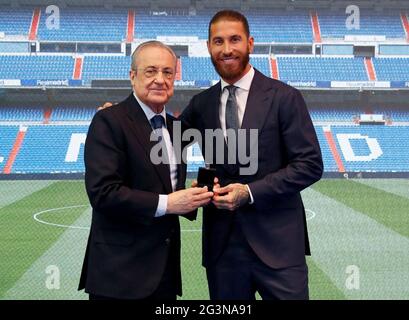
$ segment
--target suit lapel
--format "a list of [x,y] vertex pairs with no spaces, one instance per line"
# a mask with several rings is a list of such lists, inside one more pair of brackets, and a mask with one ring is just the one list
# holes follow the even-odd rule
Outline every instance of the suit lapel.
[[[139,104],[134,97],[132,93],[126,101],[127,109],[128,120],[130,121],[130,126],[129,126],[134,133],[135,138],[139,141],[140,145],[143,146],[147,160],[151,163],[150,154],[152,147],[158,142],[154,141],[150,141],[150,137],[152,129],[147,119],[145,114]],[[165,164],[161,164],[155,165],[153,165],[159,176],[167,193],[172,193],[172,188],[170,178],[170,174],[169,165]]]
[[221,86],[221,82],[220,82],[213,86],[209,92],[208,97],[206,104],[208,107],[209,116],[210,124],[209,126],[206,126],[206,128],[212,128],[214,129],[221,128],[221,126],[219,114],[220,104]]
[[255,74],[250,89],[242,124],[241,128],[246,130],[246,154],[251,155],[250,149],[254,147],[250,145],[250,129],[257,129],[259,135],[267,118],[269,112],[275,95],[275,91],[266,77],[257,70],[255,68]]
[[271,105],[275,92],[267,80],[266,82],[265,76],[255,69],[255,74],[251,85],[244,115],[241,128],[244,129],[262,129]]
[[[174,138],[173,124],[175,120],[173,116],[167,114],[166,119],[166,124],[170,137],[173,146],[175,149]],[[184,184],[181,182],[185,180],[182,176],[183,170],[183,166],[182,168],[181,160],[177,165],[177,178],[176,189],[179,190],[183,188],[184,188]],[[175,138],[180,140],[179,143],[181,142],[182,137],[180,136]],[[167,166],[169,171],[170,173],[170,168],[171,167]],[[178,150],[173,149],[176,153]],[[181,153],[183,151],[181,150],[180,150]]]
[[172,143],[173,143],[173,120],[169,114],[167,114],[166,117],[166,123],[167,129],[169,133]]
[[[255,73],[250,88],[242,123],[241,128],[246,130],[246,141],[239,141],[238,148],[244,143],[246,147],[246,154],[251,155],[250,151],[252,147],[250,144],[250,129],[256,129],[260,130],[262,129],[271,105],[272,100],[274,96],[274,92],[267,78],[255,69]],[[226,173],[232,177],[237,176],[240,165],[239,163],[240,159],[237,159],[237,165],[230,165],[225,162],[223,166]],[[228,147],[226,143],[224,145],[224,151],[225,161],[228,156]],[[219,126],[220,128],[219,112],[217,112],[217,117]],[[219,93],[216,97],[220,97],[220,88]],[[218,102],[220,105],[220,98]]]

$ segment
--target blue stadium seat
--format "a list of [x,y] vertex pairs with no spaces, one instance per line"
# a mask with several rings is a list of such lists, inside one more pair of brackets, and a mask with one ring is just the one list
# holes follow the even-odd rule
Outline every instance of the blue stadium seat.
[[[312,33],[309,12],[306,10],[301,10],[290,12],[279,11],[275,12],[263,10],[252,9],[246,13],[251,29],[251,33],[257,42],[306,42],[310,43],[312,40]],[[189,15],[187,10],[176,15],[166,10],[166,14],[156,15],[149,10],[138,10],[136,14],[136,37],[144,39],[155,39],[159,36],[195,36],[201,39],[208,39],[208,22],[214,14],[216,10],[197,10],[196,15]]]
[[347,122],[352,123],[355,117],[359,116],[362,112],[357,109],[340,109],[336,108],[336,109],[329,107],[325,109],[324,108],[316,109],[310,109],[310,115],[313,122],[327,122],[331,123],[336,122]]
[[59,41],[114,41],[119,42],[126,39],[128,11],[127,9],[105,9],[88,7],[82,8],[61,8],[60,13],[60,24],[58,29],[49,28],[47,22],[48,16],[43,8],[41,14],[38,35],[38,40]]
[[320,146],[322,154],[323,161],[324,167],[324,172],[337,172],[338,168],[326,139],[325,136],[324,132],[321,126],[315,126],[315,129]]
[[409,81],[409,58],[372,58],[374,66],[376,72],[377,80],[382,81]]
[[97,111],[95,107],[56,107],[54,108],[53,108],[50,120],[53,121],[91,121],[93,117],[96,112]]
[[41,122],[43,119],[43,109],[39,107],[26,107],[20,106],[22,107],[1,107],[0,110],[0,121],[37,121]]
[[[367,142],[361,137],[366,136],[371,139],[375,139],[381,149],[382,153],[378,158],[372,160],[350,161],[345,161],[345,156],[341,151],[341,155],[346,171],[376,172],[389,172],[393,171],[404,172],[409,172],[409,159],[407,151],[409,147],[409,126],[380,126],[362,125],[360,126],[332,126],[331,129],[335,138],[339,134],[360,134],[359,138],[350,139],[350,143],[353,151],[356,156],[368,156],[371,152]],[[335,139],[338,149],[341,150],[339,140]]]
[[[182,73],[182,80],[188,81],[191,80],[219,80],[220,78],[213,66],[210,57],[181,57]],[[266,76],[271,77],[269,61],[268,57],[250,57],[250,63],[261,72],[265,74]]]
[[14,55],[0,55],[0,66],[7,66],[7,68],[0,68],[0,79],[24,79],[47,80],[66,80],[72,78],[74,63],[74,59],[70,56],[40,56],[32,55],[28,56]]
[[251,33],[257,42],[286,42],[311,43],[313,39],[312,29],[309,12],[306,10],[295,10],[290,12],[280,11],[273,12],[270,10],[262,10],[264,9],[257,10],[253,9],[246,13],[251,29]]
[[0,126],[0,172],[3,172],[3,170],[13,146],[18,132],[19,132],[19,126],[15,125],[13,126]]
[[182,73],[182,80],[217,80],[221,77],[216,73],[209,57],[181,57]]
[[129,71],[131,67],[131,57],[127,56],[85,56],[83,64],[82,79],[89,82],[94,79],[129,79]]
[[63,125],[59,126],[49,125],[40,125],[38,126],[29,126],[22,146],[12,168],[12,173],[46,173],[75,172],[84,172],[83,153],[83,144],[82,144],[76,161],[66,163],[65,159],[72,135],[76,133],[82,134],[86,134],[88,130],[87,124],[82,126],[76,125]]
[[[331,132],[344,165],[347,171],[366,172],[409,172],[409,157],[407,151],[409,147],[409,126],[331,125]],[[79,144],[74,153],[77,157],[71,162],[66,161],[68,147],[74,134],[81,135],[83,140],[88,130],[88,125],[33,125],[28,127],[24,141],[12,169],[12,173],[39,173],[62,172],[84,172],[83,155],[83,144]],[[0,170],[3,168],[13,145],[18,131],[18,126],[0,125],[0,156],[3,160],[0,164]],[[315,125],[324,160],[324,168],[326,172],[337,172],[338,168],[326,140],[322,125]],[[200,150],[196,144],[192,151],[192,155],[197,158],[189,163],[188,168],[189,172],[196,172],[198,167],[204,165],[200,154]],[[352,152],[355,157],[364,157],[360,160],[351,160],[351,154],[344,154],[339,141],[347,141],[341,139],[344,134],[356,134],[348,139],[352,151],[343,151]],[[367,158],[371,153],[368,143],[371,139],[375,142],[375,147],[382,151],[373,159]]]
[[312,57],[288,57],[281,56],[277,57],[280,79],[284,81],[367,81],[368,77],[365,68],[363,58],[346,58]]
[[385,36],[388,38],[405,38],[405,33],[400,18],[400,11],[393,11],[377,13],[370,10],[360,9],[360,22],[359,29],[352,29],[346,25],[348,14],[345,13],[345,9],[343,8],[336,11],[320,10],[318,12],[321,34],[325,38],[344,38],[345,35],[374,35]]
[[33,9],[29,9],[23,8],[16,9],[8,7],[0,7],[0,31],[5,33],[7,35],[19,35],[28,36],[30,29],[31,21],[33,13]]

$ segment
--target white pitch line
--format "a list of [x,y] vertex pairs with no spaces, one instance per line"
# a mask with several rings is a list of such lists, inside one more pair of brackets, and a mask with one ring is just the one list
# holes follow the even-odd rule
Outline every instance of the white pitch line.
[[[76,206],[71,206],[55,208],[44,210],[34,214],[33,217],[36,221],[43,224],[52,226],[68,228],[89,230],[91,228],[89,227],[75,226],[60,224],[48,222],[40,219],[39,216],[44,213],[50,212],[54,212],[67,209],[71,209],[85,207],[89,207],[89,205],[74,205]],[[199,229],[188,229],[184,230],[180,230],[183,232],[200,232],[203,230]]]
[[[91,228],[89,227],[76,226],[53,223],[42,220],[38,218],[41,214],[49,212],[53,212],[68,209],[80,208],[85,207],[89,207],[89,205],[74,205],[76,206],[71,206],[55,208],[44,210],[34,214],[33,217],[37,222],[47,225],[66,228],[77,229],[89,230]],[[307,221],[312,219],[316,216],[315,212],[309,209],[305,209],[306,212],[310,212],[311,216],[307,217]],[[181,232],[202,232],[202,229],[181,229]]]
[[50,212],[61,211],[59,210],[78,208],[85,207],[89,207],[89,205],[77,205],[75,206],[71,206],[56,208],[54,208],[42,211],[39,212],[34,214],[33,217],[36,221],[41,223],[44,224],[53,226],[69,228],[78,229],[84,229],[88,230],[90,229],[89,227],[73,226],[60,224],[52,223],[40,219],[37,217],[44,213]]
[[307,216],[306,219],[306,220],[310,220],[314,218],[316,215],[317,214],[313,211],[309,209],[305,209],[306,213],[309,212],[311,213],[311,216]]

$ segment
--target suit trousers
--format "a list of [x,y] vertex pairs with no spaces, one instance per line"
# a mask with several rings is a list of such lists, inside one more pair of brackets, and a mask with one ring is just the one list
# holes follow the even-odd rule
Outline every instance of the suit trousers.
[[250,246],[243,232],[238,220],[234,219],[229,240],[221,256],[213,266],[208,267],[206,271],[207,275],[210,297],[211,300],[255,300],[255,293],[258,292],[263,300],[309,300],[308,281],[308,268],[306,263],[299,265],[278,269],[274,269],[263,263]]

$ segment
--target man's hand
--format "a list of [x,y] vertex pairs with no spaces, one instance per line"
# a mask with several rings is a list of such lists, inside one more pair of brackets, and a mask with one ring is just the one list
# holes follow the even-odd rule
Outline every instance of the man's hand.
[[224,209],[228,210],[233,211],[237,209],[245,204],[249,202],[249,192],[247,186],[239,183],[233,183],[235,184],[230,184],[222,188],[215,186],[214,190],[214,195],[212,203],[219,209]]
[[104,110],[102,109],[108,108],[114,105],[112,104],[114,103],[109,102],[105,102],[103,105],[98,107],[97,109],[98,111],[100,110]]
[[167,209],[166,212],[168,214],[182,214],[190,212],[200,207],[208,204],[211,200],[213,196],[213,192],[209,192],[206,187],[200,188],[195,187],[187,189],[177,191],[168,195]]

